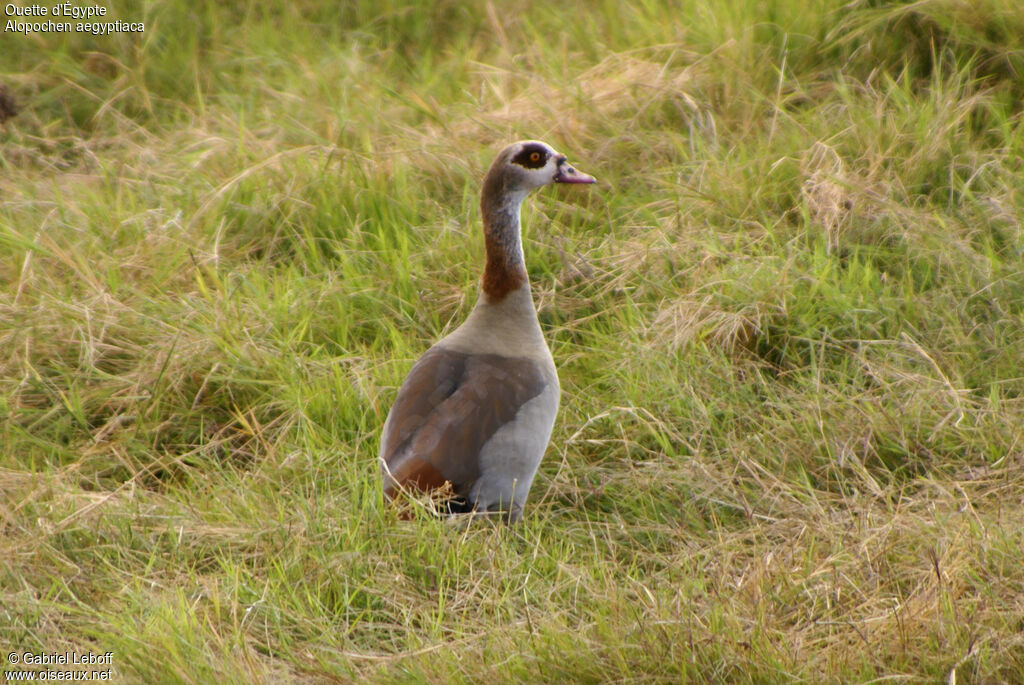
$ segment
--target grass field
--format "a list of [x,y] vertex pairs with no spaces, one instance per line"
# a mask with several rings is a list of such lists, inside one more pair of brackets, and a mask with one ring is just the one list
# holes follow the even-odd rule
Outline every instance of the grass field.
[[[142,34],[2,34],[0,42],[0,362],[0,652],[6,653],[111,653],[115,682],[748,682],[1024,683],[1024,6],[1017,0],[637,2],[498,0],[201,3],[115,1],[104,19],[145,23]],[[475,299],[483,246],[477,204],[481,175],[502,145],[524,137],[545,139],[600,181],[593,189],[545,188],[524,206],[524,241],[533,290],[563,383],[562,409],[521,526],[455,525],[425,516],[403,523],[381,500],[376,458],[381,423],[412,360],[465,317]]]

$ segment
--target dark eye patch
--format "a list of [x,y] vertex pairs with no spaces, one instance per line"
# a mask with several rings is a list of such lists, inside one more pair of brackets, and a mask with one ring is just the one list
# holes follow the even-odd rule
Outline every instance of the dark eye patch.
[[524,167],[528,169],[536,169],[545,166],[548,160],[549,154],[545,147],[535,144],[527,144],[523,148],[511,161],[516,164]]

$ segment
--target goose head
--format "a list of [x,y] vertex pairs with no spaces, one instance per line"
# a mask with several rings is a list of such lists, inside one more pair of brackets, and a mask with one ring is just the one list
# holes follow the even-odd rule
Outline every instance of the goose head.
[[593,177],[579,171],[569,164],[566,157],[541,141],[527,140],[514,143],[506,147],[499,153],[485,176],[481,196],[481,206],[486,248],[486,262],[482,285],[486,301],[499,302],[510,292],[524,288],[528,298],[527,276],[520,234],[520,206],[528,194],[535,189],[555,183],[592,184],[597,182]]
[[489,193],[523,197],[532,190],[554,183],[589,184],[597,183],[595,178],[578,170],[568,163],[566,156],[559,153],[546,143],[535,140],[524,140],[509,145],[498,154],[485,177],[484,192]]

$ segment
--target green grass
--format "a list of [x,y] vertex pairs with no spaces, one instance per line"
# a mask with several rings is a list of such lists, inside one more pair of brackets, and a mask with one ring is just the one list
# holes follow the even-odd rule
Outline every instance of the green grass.
[[[258,2],[230,5],[112,2],[108,18],[146,22],[143,35],[3,35],[0,82],[20,112],[0,125],[0,645],[4,652],[112,652],[118,682],[954,682],[1024,681],[1024,124],[1024,9],[1014,0],[647,2]],[[535,299],[563,381],[562,409],[522,526],[400,520],[381,500],[376,455],[381,424],[410,363],[472,308],[482,252],[477,200],[481,175],[502,144],[524,137],[546,139],[601,182],[591,190],[545,188],[524,208],[525,244]]]

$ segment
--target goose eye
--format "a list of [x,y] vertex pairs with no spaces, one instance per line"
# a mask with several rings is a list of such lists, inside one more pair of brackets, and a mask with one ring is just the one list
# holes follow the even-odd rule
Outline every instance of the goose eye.
[[531,162],[536,162],[540,161],[540,157],[541,157],[540,153],[535,151],[530,154],[529,158]]

